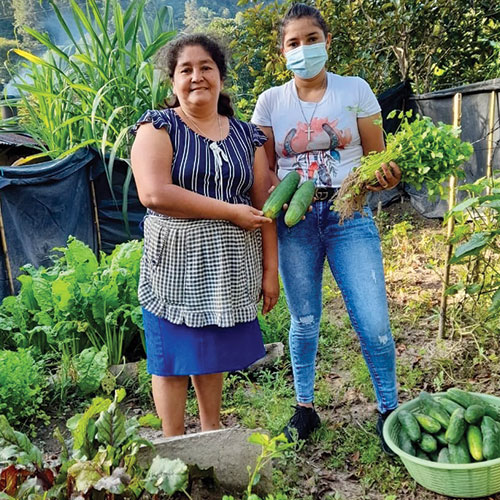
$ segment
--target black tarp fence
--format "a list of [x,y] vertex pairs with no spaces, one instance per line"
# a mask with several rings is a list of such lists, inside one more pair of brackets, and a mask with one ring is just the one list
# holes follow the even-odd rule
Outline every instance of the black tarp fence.
[[[127,177],[128,165],[123,161],[116,161],[113,168],[111,191],[101,158],[94,150],[85,148],[63,159],[29,166],[0,167],[0,204],[3,226],[3,244],[0,248],[0,300],[11,293],[10,271],[15,293],[19,288],[18,276],[22,265],[30,263],[36,267],[51,264],[50,256],[52,248],[65,245],[69,236],[73,235],[87,244],[97,253],[100,246],[103,251],[110,252],[116,244],[142,237],[138,224],[146,211],[139,202],[133,179],[128,190],[127,207],[130,233],[125,226],[122,211],[124,181]],[[384,127],[387,132],[395,132],[399,121],[386,119],[387,114],[394,109],[413,109],[438,121],[452,123],[452,99],[457,92],[462,93],[462,138],[474,143],[475,155],[466,165],[467,183],[484,176],[486,171],[489,101],[492,92],[500,91],[500,78],[467,86],[421,95],[412,95],[409,82],[404,82],[378,96],[384,119]],[[385,206],[406,191],[416,209],[426,217],[442,217],[447,207],[445,202],[430,202],[423,189],[420,193],[403,186],[393,190],[371,195],[369,202],[373,209],[381,202]],[[500,170],[498,92],[495,97],[494,138],[493,169]]]

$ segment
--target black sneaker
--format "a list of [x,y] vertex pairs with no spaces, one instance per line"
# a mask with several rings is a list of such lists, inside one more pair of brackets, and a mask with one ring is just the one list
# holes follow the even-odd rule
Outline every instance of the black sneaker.
[[299,440],[306,440],[314,430],[320,426],[320,419],[314,408],[297,405],[295,407],[295,412],[284,429],[283,432],[289,443]]
[[384,438],[383,433],[383,428],[386,418],[395,410],[389,410],[382,414],[379,413],[376,428],[377,433],[379,436],[382,450],[388,455],[392,457],[396,455],[392,450],[387,444]]

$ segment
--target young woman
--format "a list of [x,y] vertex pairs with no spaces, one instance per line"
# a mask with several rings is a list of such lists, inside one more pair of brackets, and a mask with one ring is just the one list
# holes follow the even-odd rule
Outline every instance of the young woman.
[[188,377],[191,376],[198,400],[202,431],[219,428],[223,372],[244,369],[265,354],[260,328],[256,317],[258,300],[262,295],[264,315],[274,307],[279,293],[276,232],[274,222],[263,216],[261,209],[270,187],[269,170],[263,144],[267,139],[256,126],[234,119],[229,98],[220,91],[227,72],[225,58],[220,46],[204,35],[192,35],[179,38],[168,46],[166,64],[176,98],[170,109],[145,112],[133,130],[136,136],[131,155],[133,171],[141,202],[148,208],[144,223],[144,250],[141,266],[139,297],[143,310],[148,370],[153,376],[153,395],[157,411],[162,420],[164,436],[183,434]]
[[[277,173],[276,183],[292,170],[298,171],[304,180],[313,179],[316,185],[315,201],[305,219],[292,228],[285,226],[282,216],[278,220],[279,266],[291,315],[289,340],[297,403],[294,414],[284,431],[289,440],[294,438],[306,439],[321,423],[313,406],[315,365],[322,308],[322,274],[325,257],[340,289],[353,326],[359,338],[363,355],[369,369],[380,411],[377,427],[380,433],[386,417],[397,405],[394,344],[390,329],[379,236],[369,208],[342,223],[337,212],[331,210],[332,202],[342,181],[353,168],[359,165],[362,154],[384,150],[383,131],[377,123],[381,116],[378,103],[368,84],[360,78],[340,76],[326,71],[327,52],[331,42],[331,35],[318,9],[299,3],[293,5],[281,22],[281,50],[294,77],[284,85],[269,89],[259,96],[252,120],[269,137],[265,146],[271,169]],[[390,189],[400,181],[399,167],[391,162],[390,166],[382,165],[377,175],[380,184],[373,190]]]

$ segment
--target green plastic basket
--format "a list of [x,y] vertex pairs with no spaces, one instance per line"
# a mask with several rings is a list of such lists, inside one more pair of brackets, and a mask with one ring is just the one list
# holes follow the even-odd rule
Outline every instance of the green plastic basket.
[[[403,404],[390,414],[384,424],[383,435],[388,445],[401,459],[413,479],[422,486],[434,492],[451,497],[466,498],[472,498],[485,497],[500,492],[500,458],[492,460],[467,464],[446,464],[433,462],[412,456],[400,449],[397,443],[401,426],[397,417],[399,410],[415,411],[420,407],[417,398]],[[480,397],[488,403],[500,408],[500,398],[476,393]],[[443,396],[447,393],[437,393]]]

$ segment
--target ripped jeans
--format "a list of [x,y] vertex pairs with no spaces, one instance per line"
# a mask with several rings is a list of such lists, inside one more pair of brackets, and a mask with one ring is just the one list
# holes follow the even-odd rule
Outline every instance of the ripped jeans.
[[369,370],[380,413],[397,407],[395,348],[390,328],[379,234],[369,209],[365,210],[365,217],[358,213],[352,218],[339,224],[338,212],[330,211],[331,201],[318,201],[313,204],[313,211],[306,214],[306,219],[289,229],[284,223],[282,214],[278,219],[279,257],[280,271],[291,316],[289,341],[297,402],[309,403],[314,400],[315,361],[318,345],[319,330],[322,307],[322,277],[325,257],[341,292],[352,324],[359,339],[363,356]]

